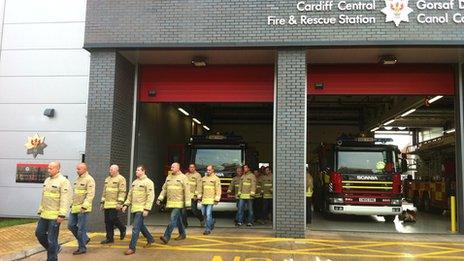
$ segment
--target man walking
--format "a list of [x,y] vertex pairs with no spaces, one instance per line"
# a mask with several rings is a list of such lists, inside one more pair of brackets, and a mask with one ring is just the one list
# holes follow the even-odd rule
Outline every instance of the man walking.
[[131,213],[133,213],[134,217],[132,233],[129,249],[125,253],[125,255],[135,254],[137,242],[140,231],[147,240],[145,247],[149,247],[154,243],[154,239],[148,230],[144,223],[144,219],[152,208],[155,196],[154,183],[146,175],[146,168],[142,165],[138,165],[136,171],[137,179],[133,182],[127,198],[121,211],[125,213],[128,207],[131,206]]
[[236,170],[236,174],[233,178],[230,184],[227,192],[228,194],[232,194],[235,196],[236,202],[237,211],[235,216],[235,220],[234,221],[236,225],[238,222],[238,217],[239,199],[238,195],[240,182],[241,182],[241,178],[243,174],[243,170],[242,167],[237,167]]
[[214,167],[211,165],[207,166],[207,171],[206,176],[202,178],[202,184],[200,192],[198,197],[202,205],[202,212],[204,217],[206,221],[204,235],[209,235],[214,228],[214,224],[215,222],[212,215],[213,206],[218,204],[220,200],[221,196],[221,181],[216,175],[214,171]]
[[126,180],[119,172],[119,167],[116,165],[112,165],[109,172],[110,174],[105,180],[105,181],[101,203],[101,207],[104,211],[106,231],[106,239],[100,242],[103,244],[108,244],[114,242],[114,228],[117,227],[120,232],[120,239],[123,240],[126,234],[126,228],[124,224],[119,220],[118,215],[118,211],[121,210],[123,204],[126,196]]
[[250,170],[249,165],[244,165],[243,169],[245,174],[242,176],[241,181],[239,185],[239,190],[238,194],[239,198],[239,202],[238,221],[237,226],[239,227],[243,225],[245,212],[245,208],[247,207],[248,214],[247,217],[247,226],[252,226],[253,218],[253,198],[255,194],[256,190],[256,179],[254,174]]
[[48,166],[49,177],[44,181],[41,200],[38,212],[40,218],[38,222],[35,234],[39,242],[47,251],[47,261],[54,261],[58,260],[57,254],[62,250],[58,243],[58,237],[60,224],[62,223],[68,211],[72,195],[70,182],[60,173],[60,162],[51,162]]
[[86,245],[90,240],[87,234],[86,228],[88,215],[92,210],[92,203],[95,193],[95,180],[90,175],[87,170],[87,166],[84,162],[77,165],[76,170],[78,176],[74,184],[74,193],[71,208],[71,213],[69,217],[68,228],[71,231],[78,242],[78,249],[72,253],[74,255],[78,255],[86,253]]
[[172,210],[170,218],[170,222],[165,231],[164,235],[159,238],[164,244],[168,243],[171,237],[172,232],[176,226],[179,231],[179,236],[174,240],[182,240],[186,238],[186,231],[184,225],[182,221],[182,208],[190,208],[191,202],[190,193],[190,189],[187,178],[180,170],[180,164],[176,162],[171,165],[171,174],[167,177],[156,203],[159,206],[164,199],[168,200],[165,207]]
[[[185,174],[188,179],[190,190],[191,206],[191,210],[193,214],[200,222],[201,226],[203,226],[203,222],[204,222],[203,216],[201,212],[198,208],[197,206],[198,200],[198,194],[201,188],[202,183],[201,181],[202,177],[201,176],[196,170],[196,165],[194,164],[190,164],[189,167],[188,172]],[[187,212],[188,211],[184,208],[182,212],[183,224],[184,222],[185,227],[188,227]]]

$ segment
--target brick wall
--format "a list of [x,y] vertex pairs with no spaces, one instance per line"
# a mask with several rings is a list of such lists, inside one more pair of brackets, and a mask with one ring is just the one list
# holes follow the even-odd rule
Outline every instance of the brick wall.
[[[386,17],[380,10],[386,6],[384,1],[376,0],[376,10],[349,11],[343,12],[350,15],[374,16],[376,24],[295,25],[273,26],[267,25],[267,16],[272,15],[287,18],[292,15],[299,18],[300,15],[327,17],[333,15],[338,16],[341,12],[337,10],[326,12],[299,12],[296,7],[298,0],[273,1],[269,0],[234,0],[162,0],[158,1],[146,0],[87,0],[85,47],[173,47],[180,46],[189,47],[212,46],[321,46],[348,45],[397,45],[434,44],[450,42],[461,45],[464,38],[464,31],[461,24],[451,22],[447,24],[421,24],[416,21],[417,14],[422,12],[415,7],[417,0],[409,0],[409,6],[415,11],[408,15],[410,22],[402,22],[397,28],[393,22],[385,22]],[[445,13],[441,11],[423,11],[428,14]],[[313,4],[319,1],[305,1]],[[351,3],[358,1],[347,0]],[[453,14],[460,10],[453,10]],[[335,5],[340,1],[334,1]]]
[[280,49],[277,53],[276,76],[276,111],[275,134],[276,138],[275,173],[275,222],[276,236],[281,237],[293,237],[300,238],[305,236],[305,173],[306,151],[306,114],[307,102],[306,79],[306,49]]
[[90,67],[88,108],[87,119],[86,154],[86,162],[89,167],[89,171],[96,181],[96,195],[93,205],[94,211],[90,214],[89,225],[89,230],[104,230],[103,213],[98,210],[105,178],[107,178],[110,164],[116,164],[120,166],[120,171],[129,183],[129,173],[131,138],[132,111],[133,97],[134,66],[128,61],[114,51],[104,51],[92,52]]

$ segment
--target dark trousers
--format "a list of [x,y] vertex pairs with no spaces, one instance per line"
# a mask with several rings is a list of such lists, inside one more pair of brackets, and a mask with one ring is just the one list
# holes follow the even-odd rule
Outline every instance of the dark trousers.
[[273,199],[264,199],[263,197],[262,208],[262,219],[265,220],[270,220],[270,216],[272,212],[273,203]]
[[51,220],[40,218],[37,225],[36,229],[35,234],[39,242],[47,251],[47,261],[58,261],[58,256],[57,258],[59,246],[58,241],[59,230],[60,224],[55,221],[57,220]]
[[254,198],[253,201],[253,205],[254,219],[259,220],[257,219],[262,219],[262,203],[263,199],[261,198]]
[[118,215],[118,211],[115,209],[105,209],[104,212],[105,218],[106,234],[106,238],[111,241],[115,240],[114,239],[114,228],[117,227],[120,231],[121,233],[126,230],[126,228],[124,224],[120,221]]
[[309,224],[312,222],[312,197],[306,197],[306,223]]
[[[191,210],[194,216],[201,222],[204,220],[202,213],[198,208],[197,204],[198,200],[191,199]],[[187,215],[188,216],[187,210],[188,209],[184,208],[182,210],[182,220],[185,227],[189,226],[188,225]]]
[[146,238],[148,242],[152,243],[154,242],[154,238],[153,237],[145,225],[144,222],[143,212],[136,212],[135,214],[134,212],[132,234],[130,243],[129,248],[135,251],[138,238],[140,233]]

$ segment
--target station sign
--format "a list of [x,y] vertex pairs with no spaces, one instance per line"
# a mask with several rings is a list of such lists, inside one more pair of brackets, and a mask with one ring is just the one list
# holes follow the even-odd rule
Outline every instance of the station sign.
[[[427,25],[464,24],[464,0],[448,0],[444,1],[428,0],[385,0],[349,1],[344,0],[332,1],[306,1],[295,1],[294,8],[295,14],[287,16],[275,15],[267,15],[267,25],[272,26],[314,26],[370,24],[387,23],[392,23],[397,27],[403,24],[411,21],[415,21],[420,24]],[[271,10],[279,10],[278,6],[271,6]],[[383,14],[384,18],[379,19],[379,14]]]

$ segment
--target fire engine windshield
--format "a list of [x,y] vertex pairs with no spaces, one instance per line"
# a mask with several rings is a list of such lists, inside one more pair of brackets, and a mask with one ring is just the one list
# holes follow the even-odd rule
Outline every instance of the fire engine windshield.
[[205,170],[208,165],[213,165],[217,172],[235,172],[236,168],[240,167],[241,163],[242,155],[242,151],[239,149],[196,149],[195,162],[199,170]]
[[344,174],[372,174],[381,173],[384,171],[387,160],[387,155],[386,151],[339,151],[338,154],[337,168],[337,172]]

